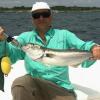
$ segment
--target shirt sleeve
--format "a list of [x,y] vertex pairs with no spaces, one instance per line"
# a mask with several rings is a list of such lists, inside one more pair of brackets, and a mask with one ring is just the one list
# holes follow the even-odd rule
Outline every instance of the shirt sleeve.
[[11,43],[7,43],[7,45],[6,50],[8,51],[6,51],[8,56],[10,57],[12,63],[14,63],[19,60],[23,60],[25,56],[25,54],[21,49],[17,47],[12,45]]
[[[91,48],[95,45],[97,44],[92,41],[86,41],[86,42],[80,39],[74,34],[71,32],[67,31],[67,41],[70,47],[70,48],[74,48],[73,47],[77,49],[84,50],[92,51],[91,50]],[[93,60],[94,61],[90,60],[87,60],[82,63],[82,67],[87,68],[91,66],[93,64],[94,64],[95,61]]]
[[92,41],[86,41],[86,42],[80,39],[74,34],[71,32],[67,31],[67,41],[69,45],[69,46],[73,48],[73,47],[77,49],[83,50],[87,50],[90,51],[92,47],[92,46],[96,45],[94,44],[97,44]]
[[[10,43],[9,43],[5,41],[0,41],[0,49],[1,47],[0,52],[0,57],[7,56],[9,57],[12,63],[12,64],[16,62],[18,60],[23,60],[25,55],[25,53],[20,49]],[[5,42],[6,42],[6,43],[5,44]]]

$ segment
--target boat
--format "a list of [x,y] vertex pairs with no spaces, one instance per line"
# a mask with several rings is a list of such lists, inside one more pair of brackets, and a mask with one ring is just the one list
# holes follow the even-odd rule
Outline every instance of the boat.
[[[78,68],[69,67],[69,73],[70,79],[72,83],[75,87],[75,91],[77,95],[77,100],[100,100],[100,79],[98,78],[100,75],[100,60],[97,60],[96,63],[94,63],[91,67],[87,68],[82,68],[80,64]],[[14,79],[21,76],[26,74],[26,71],[24,67],[24,61],[22,60],[18,61],[16,63],[12,65],[12,69],[8,76],[5,76],[5,84],[4,88],[5,92],[1,92],[0,90],[0,100],[12,100],[11,89],[11,85]],[[93,99],[90,99],[91,98]]]

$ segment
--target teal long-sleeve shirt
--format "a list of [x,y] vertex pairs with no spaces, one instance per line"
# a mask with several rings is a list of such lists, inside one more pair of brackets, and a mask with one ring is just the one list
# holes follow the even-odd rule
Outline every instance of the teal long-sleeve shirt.
[[[70,81],[69,76],[69,68],[64,66],[60,66],[46,67],[47,66],[39,62],[34,61],[29,57],[20,49],[19,49],[11,44],[12,43],[7,43],[6,48],[6,52],[7,54],[10,58],[12,62],[12,64],[19,60],[24,60],[25,64],[25,68],[28,74],[29,74],[33,77],[36,77],[48,80],[53,82],[57,84],[62,87],[69,89],[73,89],[73,87]],[[33,30],[28,32],[24,32],[18,36],[17,40],[22,46],[27,44],[28,43],[32,43],[40,45],[44,47],[56,49],[65,49],[74,48],[82,50],[86,50],[90,51],[92,47],[93,46],[96,44],[92,42],[94,41],[89,41],[85,42],[79,39],[76,35],[71,32],[67,30],[63,30],[55,29],[51,28],[47,33],[45,33],[46,42],[45,44],[39,36],[37,31]],[[83,67],[88,67],[95,62],[91,62],[87,61],[82,64]],[[0,43],[0,48],[3,48],[3,42]],[[0,50],[0,55],[2,55],[3,50]],[[20,67],[22,66],[17,66]]]

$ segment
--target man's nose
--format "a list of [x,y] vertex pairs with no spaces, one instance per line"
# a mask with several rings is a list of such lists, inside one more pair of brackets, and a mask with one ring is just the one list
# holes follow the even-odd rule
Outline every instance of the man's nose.
[[42,20],[45,18],[41,15],[39,19]]

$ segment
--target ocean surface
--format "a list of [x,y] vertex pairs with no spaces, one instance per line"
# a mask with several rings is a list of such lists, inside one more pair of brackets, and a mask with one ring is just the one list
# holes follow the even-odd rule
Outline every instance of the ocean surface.
[[[54,28],[67,29],[71,31],[76,34],[79,38],[85,41],[89,41],[92,40],[97,43],[100,44],[100,13],[99,11],[97,12],[54,12],[53,15],[53,20],[52,24]],[[5,13],[0,13],[0,26],[4,26],[6,29],[6,33],[13,36],[17,35],[23,32],[32,30],[33,28],[31,14],[28,12],[7,12]]]
[[[53,14],[53,27],[62,29],[67,29],[73,32],[74,33],[80,38],[85,41],[88,41],[92,40],[97,43],[100,44],[100,12],[66,12],[68,13],[62,12],[56,12],[54,13]],[[89,68],[88,69],[86,68],[84,69],[79,67],[78,69],[71,68],[70,71],[70,78],[73,84],[74,83],[75,83],[77,87],[76,88],[76,93],[78,97],[78,99],[76,100],[87,100],[87,97],[92,95],[92,96],[98,93],[100,97],[100,80],[96,77],[100,76],[100,61],[99,59],[96,63]],[[31,14],[28,12],[7,12],[5,13],[0,13],[0,26],[4,26],[6,30],[6,33],[13,36],[18,35],[23,32],[32,30],[33,26],[32,25],[32,21]],[[0,91],[0,100],[12,100],[11,89],[11,85],[13,81],[15,78],[23,75],[26,73],[24,67],[24,63],[21,61],[20,61],[13,65],[13,68],[10,73],[8,77],[5,77],[5,92]],[[92,99],[95,100],[100,100],[98,99]],[[17,67],[20,66],[22,67]],[[97,95],[96,97],[98,98]]]

